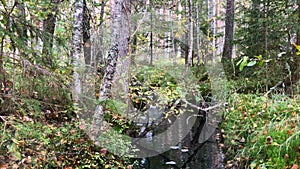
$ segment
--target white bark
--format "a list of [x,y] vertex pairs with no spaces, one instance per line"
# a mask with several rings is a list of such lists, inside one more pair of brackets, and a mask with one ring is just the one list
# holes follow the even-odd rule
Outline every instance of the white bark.
[[72,60],[72,64],[74,69],[73,78],[73,85],[72,92],[74,101],[77,102],[81,93],[81,82],[79,72],[81,64],[81,60],[82,54],[81,55],[82,45],[82,39],[83,27],[82,29],[83,21],[83,0],[79,0],[75,2],[74,13],[73,33],[72,38],[72,56],[71,54]]
[[[114,83],[112,89],[112,94],[113,98],[122,102],[128,105],[129,103],[128,93],[129,91],[129,77],[130,57],[128,57],[129,50],[130,30],[130,26],[131,9],[129,0],[110,0],[110,10],[111,18],[110,22],[111,32],[111,45],[118,44],[118,50],[119,52],[118,56],[119,58],[116,69],[116,73],[114,79]],[[128,113],[128,110],[118,110],[124,113],[124,112]]]
[[91,128],[89,133],[92,140],[98,145],[99,143],[100,130],[102,125],[103,118],[105,111],[105,101],[110,98],[116,99],[120,99],[125,94],[125,102],[128,104],[127,94],[129,90],[128,83],[129,68],[130,58],[125,58],[129,50],[128,48],[129,44],[130,28],[129,22],[130,14],[130,4],[128,0],[110,0],[110,18],[111,38],[110,36],[111,43],[111,47],[108,55],[105,73],[104,75],[102,84],[100,90],[100,94],[99,99],[103,104],[97,106],[95,111],[93,117]]
[[211,55],[210,58],[213,63],[215,63],[216,55],[216,41],[215,37],[216,33],[216,0],[208,0],[208,17],[210,21],[210,30],[208,39],[209,39],[211,46],[210,51]]
[[118,45],[114,45],[110,50],[108,56],[106,68],[101,87],[100,89],[100,93],[99,100],[104,102],[102,104],[97,106],[93,116],[90,132],[90,136],[93,141],[97,144],[99,144],[98,139],[99,137],[103,119],[105,107],[105,101],[110,98],[111,98],[111,91],[113,83],[113,79],[116,71],[116,67],[118,59]]
[[200,24],[199,9],[199,1],[196,1],[196,32],[197,36],[196,40],[197,52],[197,61],[198,63],[196,64],[200,64],[201,61],[199,60],[201,60],[200,55],[201,38],[200,30],[200,26],[201,22]]
[[190,25],[189,30],[189,47],[187,65],[190,66],[192,65],[193,49],[193,43],[194,45],[193,38],[194,38],[193,35],[193,26],[194,22],[193,17],[193,0],[190,0],[189,11],[190,24],[189,27]]

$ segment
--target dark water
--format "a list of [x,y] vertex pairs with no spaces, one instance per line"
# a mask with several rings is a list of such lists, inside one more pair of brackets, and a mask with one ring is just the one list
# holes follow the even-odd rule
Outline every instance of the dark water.
[[[217,120],[207,113],[210,112],[201,112],[196,114],[186,113],[174,119],[168,119],[163,123],[161,123],[145,134],[146,139],[148,139],[148,143],[141,143],[142,146],[149,148],[149,156],[140,160],[140,168],[143,169],[219,169],[224,168],[222,163],[223,159],[222,151],[219,151],[218,144],[216,137],[217,129],[216,131],[217,124],[212,120]],[[162,152],[160,153],[154,153],[156,152]]]
[[[172,146],[170,150],[164,153],[155,156],[142,159],[140,168],[143,169],[219,169],[224,168],[222,162],[223,155],[219,150],[215,138],[215,134],[211,138],[204,143],[191,145],[188,145],[188,143],[180,143],[179,146]],[[188,147],[192,146],[194,147]]]

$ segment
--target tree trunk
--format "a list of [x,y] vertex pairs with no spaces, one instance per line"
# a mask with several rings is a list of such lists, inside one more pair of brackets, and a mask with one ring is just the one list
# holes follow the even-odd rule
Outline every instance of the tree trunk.
[[[111,48],[108,57],[107,62],[102,84],[100,88],[100,93],[99,100],[105,103],[106,100],[112,97],[115,99],[124,99],[128,106],[129,100],[127,96],[128,90],[129,92],[128,82],[130,58],[125,58],[129,50],[129,41],[130,31],[129,27],[130,19],[130,2],[127,0],[110,0],[110,20],[111,38],[110,36],[111,44]],[[94,113],[91,128],[89,133],[91,138],[95,143],[95,144],[99,145],[98,139],[100,135],[100,130],[102,123],[105,109],[104,105],[98,105]]]
[[226,10],[225,27],[225,39],[223,53],[222,59],[230,60],[232,58],[233,42],[234,24],[234,0],[227,0],[226,5]]
[[192,64],[193,56],[193,37],[194,39],[193,34],[193,23],[194,25],[193,16],[193,0],[190,0],[189,3],[189,18],[190,22],[189,33],[189,48],[188,53],[187,66],[192,66],[193,62]]
[[98,139],[100,134],[100,131],[103,119],[105,107],[105,101],[110,98],[111,98],[111,91],[113,83],[114,76],[116,71],[116,68],[118,60],[118,46],[117,44],[111,48],[108,55],[105,73],[103,79],[102,84],[100,88],[100,93],[99,100],[104,102],[103,103],[97,106],[93,116],[93,120],[91,126],[90,133],[89,133],[91,138],[95,143],[95,144],[99,145]]
[[83,36],[84,52],[85,64],[88,65],[92,66],[93,62],[91,56],[91,48],[90,31],[91,27],[90,26],[90,13],[87,7],[86,0],[83,0],[83,6],[84,4],[83,11]]
[[102,24],[104,21],[103,17],[104,19],[104,14],[105,10],[106,2],[105,0],[102,0],[101,7],[100,15],[100,19],[99,26],[102,26]]
[[[295,70],[293,79],[296,79],[293,81],[299,81],[300,77],[300,72],[299,68],[300,62],[300,57],[298,56],[296,56],[296,62],[298,66],[296,68],[296,72]],[[298,8],[298,12],[297,10],[298,14],[298,24],[300,25],[300,4],[300,0],[297,0]],[[297,38],[297,42],[296,40],[297,45],[300,45],[300,26],[299,26],[298,25]]]
[[208,0],[207,4],[208,6],[208,16],[210,23],[210,27],[208,35],[208,39],[210,42],[210,47],[209,51],[210,51],[207,59],[211,60],[212,63],[215,63],[216,51],[216,42],[215,38],[216,34],[215,35],[216,31],[216,0]]
[[150,66],[154,65],[153,64],[153,15],[152,11],[153,13],[152,8],[153,8],[152,4],[152,1],[150,1],[150,8],[151,6],[150,13],[151,11],[150,16]]
[[78,0],[75,2],[74,11],[74,21],[73,26],[72,45],[72,55],[71,53],[72,60],[72,64],[74,69],[73,78],[73,90],[72,88],[73,100],[77,103],[79,99],[79,95],[81,94],[81,82],[79,72],[81,64],[81,51],[82,47],[83,29],[83,15],[84,17],[83,10],[84,12],[83,7],[84,7],[83,0]]
[[200,65],[201,62],[203,63],[203,61],[201,61],[201,55],[200,57],[201,44],[201,40],[200,27],[201,23],[200,22],[199,7],[199,1],[196,1],[196,32],[197,36],[196,40],[197,48],[197,65]]
[[[119,58],[114,79],[114,84],[112,92],[113,97],[118,100],[128,105],[129,103],[128,93],[129,91],[129,75],[130,59],[127,55],[130,50],[130,28],[131,6],[129,0],[111,0],[110,11],[111,21],[110,19],[111,39],[111,45],[118,44],[118,56]],[[128,115],[128,110],[123,110],[126,111]]]
[[[300,26],[300,0],[297,0],[298,9],[297,13],[298,11],[298,23]],[[300,45],[300,28],[298,28],[297,35],[297,43],[296,41],[297,45]]]
[[[51,0],[51,4],[54,4],[54,6],[50,13],[50,10],[49,13],[46,19],[44,20],[43,21],[43,37],[42,39],[43,43],[43,47],[42,51],[43,59],[44,64],[49,64],[50,67],[53,66],[53,61],[51,55],[51,53],[53,45],[53,37],[55,28],[56,20],[56,14],[58,10],[58,8],[59,0]],[[55,12],[52,12],[53,11]]]
[[227,76],[231,76],[234,72],[234,68],[231,67],[234,66],[231,62],[233,49],[234,28],[234,0],[227,0],[226,3],[226,8],[225,27],[225,38],[223,51],[222,60],[223,65],[226,72]]
[[[1,92],[5,92],[6,90],[6,72],[4,68],[4,61],[3,57],[4,51],[4,45],[5,33],[1,38],[0,54],[0,94]],[[3,89],[3,91],[1,91],[2,87]]]

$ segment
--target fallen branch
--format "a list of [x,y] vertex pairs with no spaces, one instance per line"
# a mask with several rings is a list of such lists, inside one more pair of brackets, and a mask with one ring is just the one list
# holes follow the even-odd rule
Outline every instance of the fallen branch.
[[22,58],[20,58],[17,54],[13,54],[13,56],[12,56],[9,54],[5,54],[5,55],[14,60],[20,63],[25,71],[36,71],[34,72],[40,75],[52,76],[52,73],[46,69],[41,67],[42,66],[31,63],[29,60]]
[[274,91],[277,87],[283,84],[283,81],[279,81],[275,86],[271,87],[269,91],[268,92],[263,95],[265,96],[269,96],[267,95]]
[[182,100],[183,102],[187,104],[193,108],[198,109],[196,110],[207,111],[212,110],[223,106],[223,103],[216,104],[216,105],[205,108],[202,108],[196,105],[186,101]]

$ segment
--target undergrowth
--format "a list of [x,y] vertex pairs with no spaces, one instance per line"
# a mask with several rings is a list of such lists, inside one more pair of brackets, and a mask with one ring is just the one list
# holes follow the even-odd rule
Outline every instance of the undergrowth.
[[292,98],[282,95],[274,95],[271,97],[262,96],[250,94],[233,94],[229,100],[230,106],[225,112],[224,116],[224,120],[221,126],[223,138],[225,138],[225,144],[220,147],[224,147],[226,159],[226,167],[231,168],[234,166],[241,168],[290,168],[300,165],[300,102],[299,98]]

